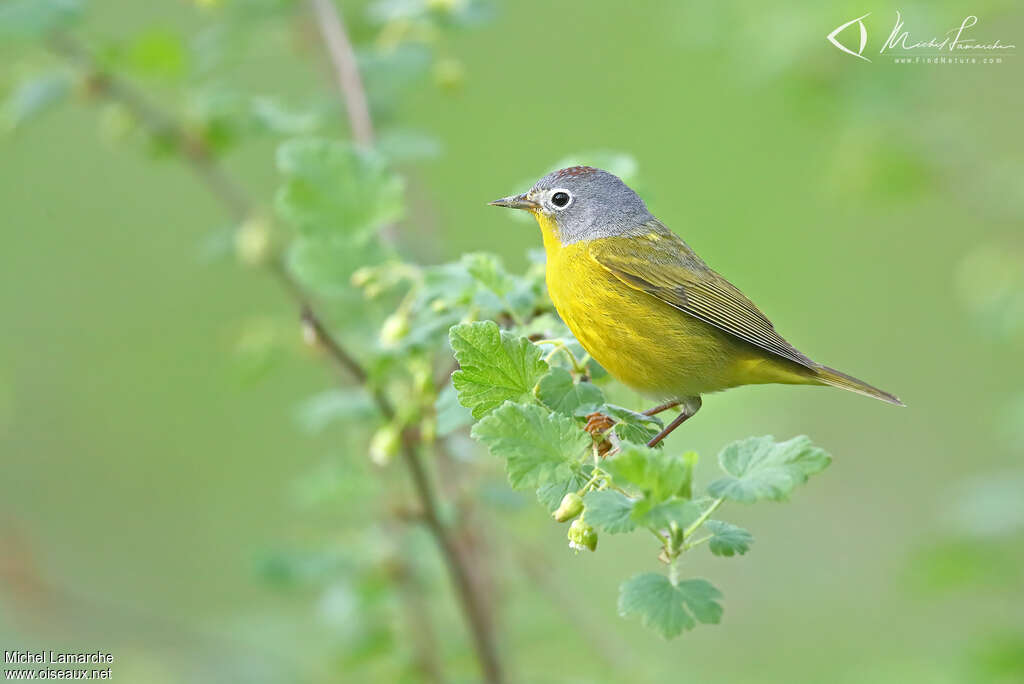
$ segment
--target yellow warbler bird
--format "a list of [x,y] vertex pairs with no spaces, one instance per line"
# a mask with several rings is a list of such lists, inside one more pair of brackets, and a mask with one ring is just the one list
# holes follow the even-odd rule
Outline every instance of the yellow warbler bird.
[[653,446],[700,409],[701,395],[742,385],[772,383],[834,386],[903,406],[896,397],[858,379],[812,361],[780,336],[766,316],[738,289],[704,263],[686,243],[651,214],[642,199],[614,174],[588,166],[575,166],[549,173],[526,193],[493,201],[491,205],[526,210],[533,214],[541,227],[547,258],[546,279],[549,294],[559,314],[585,350],[614,377],[639,392],[665,402],[646,413],[650,415],[680,405],[682,413],[649,442]]

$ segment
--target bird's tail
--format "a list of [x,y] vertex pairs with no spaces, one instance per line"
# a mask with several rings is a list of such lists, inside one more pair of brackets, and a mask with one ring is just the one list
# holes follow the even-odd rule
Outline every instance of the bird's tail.
[[899,406],[906,406],[898,397],[877,388],[863,381],[829,367],[825,366],[818,366],[814,373],[815,377],[823,383],[884,401]]

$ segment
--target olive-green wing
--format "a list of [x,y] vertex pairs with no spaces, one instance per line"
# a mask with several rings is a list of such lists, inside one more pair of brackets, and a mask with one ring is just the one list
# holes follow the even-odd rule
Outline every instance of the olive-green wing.
[[660,224],[652,224],[651,231],[626,238],[607,238],[590,242],[589,250],[592,258],[627,285],[655,296],[681,311],[762,349],[809,368],[818,368],[816,364],[797,350],[778,334],[769,320],[737,288],[711,269],[676,235]]

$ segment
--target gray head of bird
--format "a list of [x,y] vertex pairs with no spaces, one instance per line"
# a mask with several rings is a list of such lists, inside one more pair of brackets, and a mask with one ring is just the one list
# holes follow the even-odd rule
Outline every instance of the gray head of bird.
[[536,214],[539,220],[547,219],[554,224],[561,245],[602,238],[633,234],[654,219],[642,199],[618,177],[606,171],[587,166],[574,166],[555,171],[543,177],[526,193],[507,197],[490,202],[494,206],[526,210]]

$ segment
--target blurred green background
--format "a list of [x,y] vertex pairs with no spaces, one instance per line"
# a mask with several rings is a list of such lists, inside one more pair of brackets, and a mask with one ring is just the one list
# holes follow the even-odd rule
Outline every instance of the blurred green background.
[[[574,556],[537,506],[498,510],[506,535],[529,548],[545,579],[513,572],[501,582],[501,645],[513,680],[525,682],[657,681],[1024,682],[1024,161],[1022,56],[1007,56],[1003,64],[939,66],[861,62],[830,47],[823,37],[838,24],[871,10],[873,42],[889,32],[897,8],[929,36],[978,14],[977,35],[1024,43],[1024,14],[1018,2],[856,3],[550,3],[537,0],[499,4],[490,23],[450,37],[443,50],[466,70],[457,89],[422,81],[394,113],[395,122],[436,134],[444,154],[410,168],[411,211],[398,230],[420,259],[433,264],[468,251],[491,250],[519,269],[540,234],[484,202],[516,191],[565,156],[612,149],[635,156],[650,209],[760,305],[784,335],[811,356],[895,392],[909,405],[902,410],[837,391],[764,386],[708,397],[700,416],[671,438],[669,448],[699,450],[708,468],[721,445],[749,434],[808,435],[835,455],[834,465],[788,505],[736,511],[758,542],[741,560],[694,554],[684,572],[713,577],[726,595],[724,621],[667,643],[615,614],[616,585],[629,573],[658,566],[646,539],[606,538],[598,554]],[[347,681],[331,650],[345,626],[329,595],[271,591],[255,570],[269,550],[325,538],[347,514],[344,503],[312,514],[295,505],[295,484],[349,450],[344,433],[301,434],[292,417],[299,402],[334,383],[317,360],[302,352],[291,306],[264,276],[202,257],[210,234],[230,222],[184,167],[153,161],[98,134],[96,110],[74,105],[19,130],[0,144],[0,460],[0,641],[6,647],[114,650],[120,681]],[[250,49],[225,77],[256,92],[301,96],[323,91],[330,74],[310,68],[316,36],[282,32]],[[82,34],[102,38],[153,27],[189,36],[211,16],[185,1],[93,1]],[[272,143],[251,144],[225,161],[266,202],[276,184]],[[435,598],[459,679],[474,675],[458,621]],[[273,337],[278,364],[256,381],[247,370],[246,339]],[[341,3],[355,34],[370,32],[362,3]],[[32,61],[23,45],[0,46],[4,62]]]

